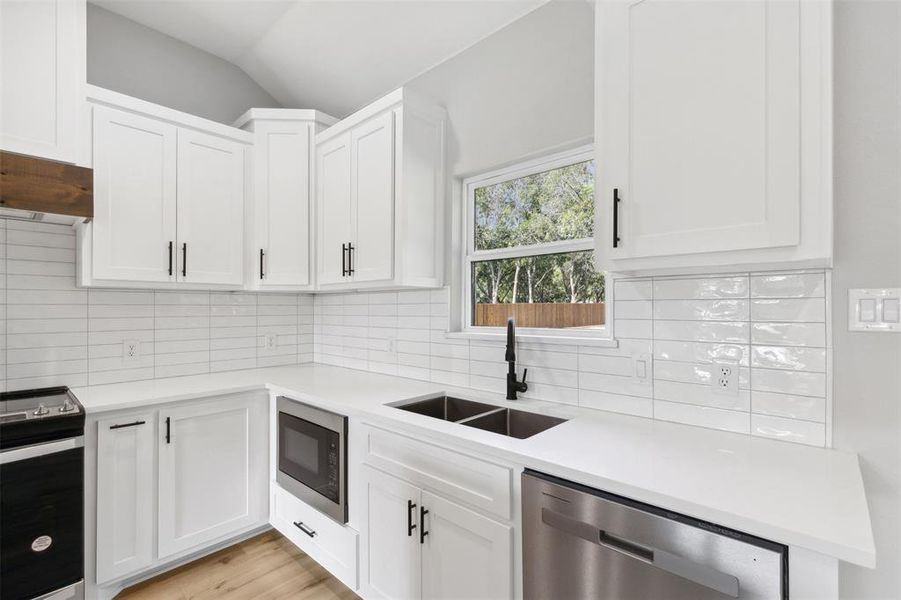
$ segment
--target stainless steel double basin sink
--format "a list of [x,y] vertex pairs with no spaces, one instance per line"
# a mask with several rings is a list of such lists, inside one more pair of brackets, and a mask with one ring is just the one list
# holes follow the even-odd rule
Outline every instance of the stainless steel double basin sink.
[[440,396],[431,398],[399,402],[389,405],[401,410],[456,423],[466,426],[520,439],[525,439],[565,422],[566,419],[478,402],[450,396]]

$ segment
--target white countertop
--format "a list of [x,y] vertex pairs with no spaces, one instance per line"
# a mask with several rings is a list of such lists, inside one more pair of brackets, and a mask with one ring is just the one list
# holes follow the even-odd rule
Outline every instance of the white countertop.
[[[259,369],[78,388],[72,390],[85,407],[88,415],[222,394],[259,390],[265,387],[276,393],[435,439],[451,441],[472,453],[503,458],[551,474],[788,545],[799,546],[869,568],[875,565],[875,547],[860,470],[855,454],[569,406],[533,401],[505,402],[502,396],[452,388],[444,385],[322,365],[307,365]],[[525,440],[515,439],[395,409],[384,404],[439,392],[445,392],[569,418],[569,421]]]

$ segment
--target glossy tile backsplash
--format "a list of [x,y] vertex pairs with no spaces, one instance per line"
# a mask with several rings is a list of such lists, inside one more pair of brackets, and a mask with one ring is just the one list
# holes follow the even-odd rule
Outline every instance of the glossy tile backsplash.
[[[502,393],[506,385],[503,342],[448,338],[449,295],[447,289],[317,295],[81,289],[75,287],[75,235],[70,227],[0,219],[0,389],[10,390],[61,384],[79,386],[314,361]],[[630,279],[616,280],[612,311],[618,347],[577,344],[519,344],[517,355],[520,368],[529,367],[529,397],[823,446],[831,444],[831,338],[829,329],[830,273],[821,271]],[[711,385],[717,363],[734,364],[739,370],[738,394],[719,393]],[[653,364],[646,378],[636,379],[633,356],[650,356]],[[129,359],[123,354],[124,340],[138,342],[139,356]]]
[[[831,444],[831,403],[829,313],[829,273],[821,271],[748,273],[734,275],[623,279],[615,281],[613,315],[618,348],[583,344],[518,344],[518,365],[529,368],[529,397],[820,446]],[[404,376],[501,393],[505,390],[503,343],[447,337],[449,307],[447,290],[319,295],[314,300],[314,361]],[[738,393],[722,393],[713,387],[714,373],[720,363],[735,366],[739,372]],[[652,356],[653,367],[645,379],[636,378],[633,356]]]
[[[56,385],[82,386],[312,361],[312,299],[310,295],[84,289],[75,288],[75,235],[69,226],[0,219],[0,390],[13,390]],[[126,359],[124,350],[124,340],[137,342],[138,356]],[[266,335],[275,336],[275,347],[266,347]]]

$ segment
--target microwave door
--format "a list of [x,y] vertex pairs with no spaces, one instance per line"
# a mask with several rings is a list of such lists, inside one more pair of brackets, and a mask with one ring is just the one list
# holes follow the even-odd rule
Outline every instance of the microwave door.
[[338,490],[334,484],[333,472],[336,465],[330,464],[330,460],[334,460],[335,453],[340,451],[337,442],[337,434],[323,427],[292,415],[282,412],[279,416],[279,470],[318,493],[335,502],[339,501]]

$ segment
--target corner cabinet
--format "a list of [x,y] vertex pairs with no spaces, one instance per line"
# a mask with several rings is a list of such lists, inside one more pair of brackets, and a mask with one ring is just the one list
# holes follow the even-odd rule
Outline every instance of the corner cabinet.
[[681,0],[615,0],[596,4],[596,136],[598,184],[595,236],[599,269],[618,272],[635,272],[763,266],[830,266],[832,251],[831,141],[831,3],[794,0],[765,0],[738,4]]
[[253,150],[248,153],[247,200],[245,211],[245,235],[247,242],[245,270],[246,288],[257,290],[306,291],[314,288],[313,251],[313,163],[315,135],[336,122],[334,118],[315,110],[278,109],[251,109],[234,124],[253,135]]
[[78,284],[84,286],[115,286],[177,288],[239,288],[243,286],[244,182],[245,156],[252,137],[245,132],[89,85],[93,127],[94,221],[78,225]]
[[443,283],[444,229],[445,111],[401,88],[334,125],[316,137],[317,278],[319,289],[356,289],[402,287],[440,287]]
[[180,558],[266,525],[268,520],[267,482],[268,462],[268,393],[234,395],[184,402],[155,410],[127,411],[97,421],[96,536],[96,584],[101,586],[159,568]]
[[86,67],[86,4],[84,0],[30,0],[0,2],[0,136],[0,149],[70,163],[78,162],[79,114],[84,101],[83,95]]
[[188,406],[179,406],[159,411],[158,426],[161,432],[158,453],[159,476],[158,539],[160,558],[172,555],[197,547],[265,520],[268,504],[266,499],[268,452],[265,442],[268,425],[268,405],[262,400],[249,401],[241,396]]

